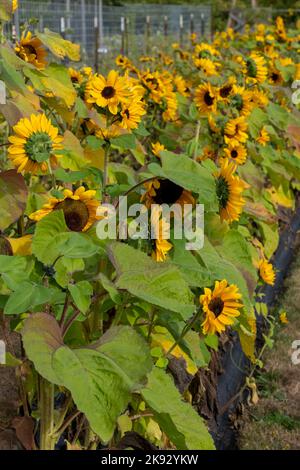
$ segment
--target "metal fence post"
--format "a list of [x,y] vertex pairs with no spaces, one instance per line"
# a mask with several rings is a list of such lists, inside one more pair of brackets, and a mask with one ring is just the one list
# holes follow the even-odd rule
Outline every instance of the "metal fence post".
[[98,57],[99,59],[99,31],[98,20],[98,16],[95,15],[94,18],[94,27],[95,45],[95,71],[98,72],[99,66]]

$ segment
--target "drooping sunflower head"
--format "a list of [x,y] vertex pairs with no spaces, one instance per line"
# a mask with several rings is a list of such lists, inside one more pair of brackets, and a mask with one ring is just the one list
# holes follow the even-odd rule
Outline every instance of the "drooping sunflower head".
[[265,59],[260,55],[254,52],[250,54],[250,55],[246,60],[247,74],[250,82],[257,83],[262,83],[266,80],[268,71],[266,65]]
[[234,324],[235,320],[240,314],[239,309],[243,307],[243,305],[240,301],[241,297],[237,286],[233,284],[229,286],[226,280],[216,281],[213,290],[206,288],[204,290],[204,294],[200,296],[200,303],[202,306],[205,317],[205,321],[202,324],[204,334],[210,334],[225,332],[226,327]]
[[210,59],[204,58],[200,58],[200,60],[197,56],[195,59],[194,57],[194,63],[197,68],[204,74],[208,77],[213,76],[218,74],[217,66],[220,64],[214,62]]
[[270,136],[264,126],[260,131],[258,137],[257,136],[256,140],[260,145],[265,146],[270,140]]
[[226,123],[224,131],[225,137],[225,141],[227,144],[231,142],[230,141],[238,143],[244,143],[247,141],[248,137],[247,131],[248,127],[247,123],[244,116],[239,116],[239,117],[232,119],[231,119]]
[[274,285],[276,277],[276,273],[275,272],[272,264],[268,262],[265,258],[262,258],[259,262],[258,267],[260,276],[264,282],[270,285]]
[[165,146],[159,142],[156,142],[151,144],[152,149],[152,153],[156,156],[159,157],[160,152],[165,150]]
[[234,175],[236,168],[235,163],[231,162],[227,159],[223,159],[220,171],[216,176],[216,191],[219,204],[219,211],[221,220],[227,220],[230,224],[230,222],[239,220],[245,201],[242,196],[243,191],[247,187],[246,183],[237,176]]
[[117,71],[111,70],[106,78],[101,75],[95,75],[89,79],[86,89],[87,103],[94,104],[102,108],[108,107],[109,111],[115,116],[118,112],[118,105],[127,101],[129,92],[128,91],[127,82],[126,77],[120,77]]
[[87,190],[82,186],[77,189],[74,192],[68,189],[64,189],[64,197],[61,199],[51,197],[45,205],[39,210],[31,214],[29,218],[37,222],[53,211],[57,210],[61,210],[63,211],[67,227],[72,231],[79,232],[83,232],[89,229],[96,220],[100,220],[101,216],[97,216],[97,210],[99,206],[99,202],[95,198],[96,191],[92,190]]
[[200,111],[201,112],[205,114],[212,113],[210,112],[215,112],[217,107],[217,90],[216,90],[212,87],[210,83],[206,83],[206,84],[198,86],[195,93],[195,102]]
[[44,69],[47,64],[46,58],[47,56],[47,52],[39,38],[32,36],[32,33],[30,31],[26,33],[23,33],[20,41],[16,43],[15,49],[16,55],[25,61],[33,65],[39,69]]
[[219,51],[210,44],[206,43],[200,43],[195,46],[195,54],[199,59],[202,58],[213,58],[214,56],[218,56],[220,55]]
[[33,115],[29,118],[22,118],[13,128],[14,134],[8,138],[11,144],[8,148],[9,158],[17,169],[18,172],[28,172],[33,174],[46,173],[51,165],[55,165],[59,156],[58,151],[62,149],[62,137],[58,135],[58,129],[54,127],[44,114]]
[[182,206],[185,204],[194,204],[194,199],[191,193],[183,188],[172,181],[167,179],[155,179],[145,184],[146,192],[142,196],[141,201],[145,203],[148,208],[152,204],[156,204],[160,205],[165,204],[170,205],[174,204],[178,204]]
[[166,260],[168,252],[174,247],[168,240],[169,235],[170,231],[170,225],[165,219],[161,217],[160,212],[156,210],[151,210],[151,228],[155,236],[154,245],[155,245],[154,249],[152,253],[152,258],[159,262],[163,262]]

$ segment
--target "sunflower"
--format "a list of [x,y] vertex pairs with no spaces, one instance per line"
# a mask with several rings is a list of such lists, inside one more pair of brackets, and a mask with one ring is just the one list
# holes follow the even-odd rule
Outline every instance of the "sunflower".
[[245,64],[246,62],[247,74],[250,82],[257,83],[262,83],[266,80],[268,72],[266,65],[265,59],[260,55],[254,52],[250,53],[250,57],[246,59]]
[[269,73],[269,82],[273,85],[277,86],[282,84],[284,81],[284,80],[280,71],[274,65],[270,68]]
[[41,172],[45,173],[49,170],[49,166],[55,165],[59,156],[58,151],[62,149],[61,143],[63,139],[58,133],[58,129],[54,127],[44,114],[33,115],[29,118],[22,118],[13,128],[15,135],[9,137],[8,139],[11,144],[8,148],[9,157],[16,168],[18,172],[28,172],[35,174]]
[[173,247],[173,245],[167,239],[169,235],[170,231],[170,224],[165,221],[165,219],[161,218],[158,211],[151,211],[151,225],[153,232],[155,235],[155,249],[152,254],[152,258],[159,262],[163,262],[166,260],[167,254]]
[[239,220],[240,215],[245,201],[242,197],[242,192],[247,187],[246,183],[237,176],[233,175],[237,166],[232,162],[225,158],[222,162],[220,171],[216,176],[216,191],[219,203],[220,217],[222,221],[227,220],[230,224],[230,222]]
[[199,59],[202,58],[211,58],[214,56],[220,56],[220,54],[216,48],[215,48],[211,45],[207,43],[200,43],[195,46],[195,54]]
[[288,318],[287,317],[287,313],[284,311],[282,311],[279,316],[279,319],[282,324],[288,324],[289,322]]
[[206,84],[198,86],[195,92],[195,102],[200,111],[201,112],[206,114],[211,113],[216,111],[217,105],[217,90],[216,90],[212,87],[210,83],[206,83]]
[[240,116],[240,117],[235,118],[228,121],[224,129],[225,139],[226,144],[229,144],[231,142],[240,143],[244,143],[247,141],[248,137],[247,131],[248,127],[247,123],[244,116]]
[[12,0],[12,12],[14,13],[18,8],[18,0]]
[[274,285],[275,281],[276,275],[274,271],[273,265],[270,263],[264,258],[259,261],[258,266],[260,276],[264,282],[270,285]]
[[245,146],[244,145],[230,142],[227,148],[224,148],[224,152],[227,158],[228,158],[233,161],[237,164],[240,164],[238,165],[244,164],[247,158],[247,150]]
[[138,126],[140,122],[142,117],[146,112],[143,104],[140,100],[136,102],[132,101],[131,103],[125,104],[123,103],[122,105],[120,126],[125,129],[129,130],[136,129]]
[[194,58],[194,63],[196,67],[208,77],[213,76],[218,74],[217,67],[218,64],[214,63],[212,60],[208,59],[204,59]]
[[176,91],[183,96],[188,96],[189,92],[189,87],[186,81],[182,76],[178,75],[177,74],[174,78],[174,83]]
[[15,49],[16,55],[25,61],[33,65],[39,69],[44,69],[47,64],[46,58],[47,56],[47,52],[43,46],[42,42],[36,37],[32,36],[32,34],[30,31],[26,33],[23,33],[20,41],[16,43]]
[[145,204],[148,208],[151,207],[151,204],[156,204],[160,205],[165,204],[171,205],[176,204],[183,206],[186,204],[190,204],[194,205],[195,201],[191,193],[175,183],[167,179],[162,179],[158,178],[146,183],[145,184],[146,191],[141,198],[141,202],[145,202]]
[[118,105],[127,101],[129,93],[126,81],[126,77],[120,77],[117,71],[111,70],[106,79],[101,75],[96,75],[90,78],[86,90],[87,97],[86,101],[91,104],[95,104],[100,107],[104,108],[108,107],[110,112],[115,115],[118,113]]
[[70,77],[73,84],[81,84],[84,78],[80,71],[79,71],[75,69],[70,67],[69,69],[68,67],[68,72]]
[[152,153],[156,156],[159,157],[160,152],[165,150],[165,146],[159,142],[155,142],[157,143],[152,143],[151,145],[152,149]]
[[130,60],[125,56],[121,55],[119,55],[115,60],[116,65],[119,66],[124,69],[125,69],[132,65],[131,64]]
[[220,100],[227,102],[228,102],[228,99],[233,92],[233,87],[236,82],[236,78],[232,76],[233,77],[229,77],[228,81],[223,85],[219,88],[219,96]]
[[95,221],[100,219],[101,217],[97,216],[97,210],[99,206],[99,202],[95,198],[96,191],[92,190],[87,190],[82,186],[74,191],[67,189],[63,191],[64,197],[60,199],[53,197],[49,198],[48,202],[39,210],[31,214],[29,218],[37,222],[53,211],[58,210],[63,210],[67,227],[72,231],[79,232],[83,232],[89,229]]
[[232,94],[230,102],[230,104],[238,110],[240,116],[246,116],[250,114],[253,108],[252,97],[251,91],[245,90],[245,88],[243,87],[234,85],[233,87]]
[[204,334],[212,334],[224,332],[228,325],[234,324],[234,319],[240,315],[239,309],[243,307],[243,303],[240,303],[241,295],[236,284],[229,285],[225,279],[221,281],[216,281],[215,284],[214,289],[204,288],[204,294],[200,296],[200,303],[205,314],[205,319],[202,325]]
[[260,132],[256,140],[260,145],[264,146],[270,141],[270,137],[268,133],[264,127],[260,130]]

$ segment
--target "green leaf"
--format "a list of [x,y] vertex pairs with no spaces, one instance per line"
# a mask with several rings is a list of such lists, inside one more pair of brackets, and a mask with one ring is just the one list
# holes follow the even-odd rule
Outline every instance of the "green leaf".
[[144,253],[124,244],[116,242],[109,245],[109,256],[117,271],[117,276],[116,284],[117,288],[126,290],[135,296],[147,301],[152,304],[180,313],[183,319],[189,318],[192,314],[195,308],[193,302],[193,295],[181,273],[175,266],[168,263],[158,263],[153,260]]
[[75,304],[79,309],[81,312],[85,314],[88,310],[90,306],[91,301],[91,297],[93,293],[93,289],[91,285],[88,281],[81,281],[75,284],[69,284],[68,288],[70,292]]
[[196,257],[194,256],[192,252],[185,249],[186,240],[172,240],[173,245],[174,247],[172,259],[172,263],[177,266],[182,273],[187,283],[192,287],[203,287],[211,284],[211,280],[210,275],[207,269],[197,261]]
[[18,256],[10,256],[0,255],[0,274],[2,278],[8,287],[12,290],[16,290],[19,284],[24,281],[28,279],[33,266],[33,262],[26,257]]
[[30,282],[25,281],[19,285],[17,289],[11,294],[5,306],[4,313],[7,315],[15,315],[27,312],[28,311],[32,311],[33,308],[51,301],[53,304],[54,297],[61,291],[47,287]]
[[162,174],[175,183],[186,189],[199,194],[199,203],[206,204],[206,209],[217,210],[218,206],[217,201],[215,179],[209,170],[185,155],[180,155],[167,151],[162,151],[161,154],[162,168],[162,172],[159,176]]
[[125,134],[111,139],[111,145],[122,148],[123,149],[135,149],[136,147],[136,139],[134,134]]
[[29,358],[34,364],[38,372],[49,381],[65,387],[71,391],[74,400],[79,410],[85,414],[94,432],[105,442],[109,441],[113,435],[118,418],[128,405],[132,392],[140,390],[145,379],[152,367],[152,362],[148,346],[142,337],[131,328],[125,326],[112,328],[105,333],[99,342],[95,343],[88,348],[70,349],[63,344],[60,329],[55,319],[47,314],[42,313],[31,316],[26,320],[22,334],[25,349]]
[[285,109],[279,105],[274,103],[269,103],[266,109],[269,117],[270,122],[277,127],[283,130],[285,130],[287,126],[289,118],[289,112]]
[[21,216],[25,210],[28,193],[23,176],[17,173],[16,170],[9,170],[0,173],[0,230],[4,230]]
[[110,297],[113,301],[114,303],[118,304],[118,305],[122,303],[122,297],[120,293],[116,288],[114,284],[102,273],[100,273],[99,276],[99,278],[103,287],[108,293]]
[[51,213],[38,222],[34,236],[33,235],[32,250],[33,254],[37,257],[37,259],[45,264],[51,264],[60,256],[64,256],[68,258],[86,258],[95,255],[98,250],[97,246],[84,234],[75,232],[68,232],[63,213],[63,211],[59,210]]
[[164,432],[179,450],[211,450],[215,449],[213,441],[203,420],[196,412],[190,404],[184,402],[172,379],[161,369],[154,367],[148,378],[147,386],[141,392],[144,399],[154,413],[154,418]]

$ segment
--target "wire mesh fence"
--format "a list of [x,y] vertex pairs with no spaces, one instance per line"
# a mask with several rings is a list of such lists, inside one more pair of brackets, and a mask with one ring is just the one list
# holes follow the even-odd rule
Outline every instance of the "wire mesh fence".
[[123,52],[129,56],[137,53],[146,55],[156,45],[161,47],[163,42],[176,42],[183,43],[187,41],[190,33],[194,32],[201,36],[209,37],[211,33],[211,5],[132,4],[121,6],[110,6],[102,5],[102,0],[21,0],[18,12],[15,16],[15,27],[18,35],[23,24],[33,19],[38,29],[48,28],[54,31],[63,33],[68,39],[81,44],[86,60],[94,60],[96,49],[102,57],[107,54],[112,56]]

